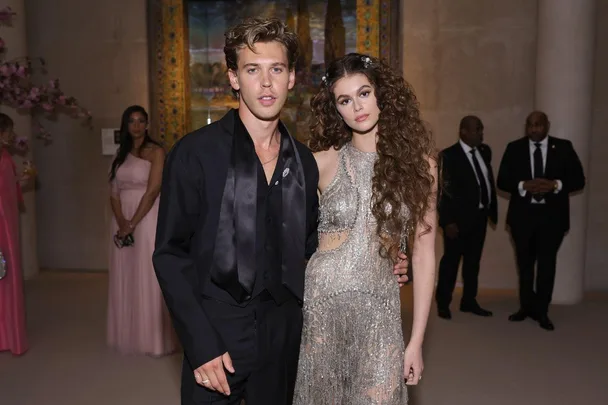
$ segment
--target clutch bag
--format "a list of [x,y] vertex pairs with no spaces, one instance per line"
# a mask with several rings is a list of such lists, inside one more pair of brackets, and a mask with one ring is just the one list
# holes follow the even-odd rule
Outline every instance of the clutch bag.
[[6,276],[7,272],[7,264],[6,259],[3,254],[1,250],[0,253],[0,280],[4,278]]
[[127,246],[132,246],[134,243],[134,239],[132,234],[127,234],[124,238],[120,238],[117,233],[113,238],[115,245],[119,248],[121,248]]

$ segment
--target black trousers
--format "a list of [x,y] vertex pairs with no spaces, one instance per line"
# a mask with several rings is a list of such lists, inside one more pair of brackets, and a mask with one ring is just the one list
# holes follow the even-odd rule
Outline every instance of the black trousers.
[[302,314],[301,307],[294,298],[280,305],[276,304],[267,293],[262,293],[259,297],[255,298],[245,307],[238,307],[211,299],[205,299],[203,305],[227,347],[235,370],[235,374],[226,373],[231,392],[230,398],[197,385],[194,378],[193,371],[188,362],[184,359],[181,389],[182,405],[239,405],[244,398],[247,405],[288,405],[292,403],[297,371],[302,325]]
[[460,261],[463,260],[462,272],[463,286],[463,293],[461,305],[475,304],[478,288],[478,277],[480,269],[480,262],[486,235],[488,214],[486,210],[481,210],[467,220],[465,226],[460,226],[458,236],[452,240],[444,234],[444,254],[440,262],[438,280],[435,297],[439,309],[447,309],[451,303],[453,291],[456,283]]
[[557,254],[564,237],[565,232],[555,227],[555,219],[551,217],[543,205],[531,205],[531,209],[535,215],[530,216],[526,223],[512,228],[511,233],[515,247],[518,268],[520,309],[534,315],[543,316],[547,314],[549,305],[551,302],[555,279]]

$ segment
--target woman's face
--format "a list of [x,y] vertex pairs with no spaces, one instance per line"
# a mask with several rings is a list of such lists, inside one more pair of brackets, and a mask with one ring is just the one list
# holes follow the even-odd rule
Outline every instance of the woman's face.
[[145,136],[146,131],[147,127],[147,121],[145,116],[140,112],[135,112],[130,115],[128,123],[128,130],[130,135],[135,139],[141,138],[141,137]]
[[333,91],[337,109],[346,124],[352,129],[353,133],[365,134],[375,129],[378,123],[380,112],[378,106],[374,88],[366,76],[360,73],[348,75],[340,79],[335,83]]
[[0,132],[0,142],[2,145],[11,146],[14,144],[16,136],[15,135],[13,127],[10,127],[5,130]]

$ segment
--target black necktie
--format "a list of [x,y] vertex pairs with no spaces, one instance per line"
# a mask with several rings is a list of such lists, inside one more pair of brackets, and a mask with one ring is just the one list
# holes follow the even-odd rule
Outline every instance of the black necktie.
[[483,208],[488,208],[489,204],[488,188],[487,187],[486,181],[475,153],[476,149],[475,148],[470,151],[472,157],[473,165],[479,181],[480,190],[481,204],[485,207]]
[[[538,142],[535,143],[536,148],[533,155],[534,163],[534,173],[533,178],[544,178],[543,160],[541,148],[541,144]],[[533,197],[535,201],[541,201],[544,197],[540,194],[534,194]]]

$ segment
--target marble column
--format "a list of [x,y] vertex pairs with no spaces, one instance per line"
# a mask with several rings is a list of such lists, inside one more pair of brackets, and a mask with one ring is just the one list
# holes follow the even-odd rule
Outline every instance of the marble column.
[[[34,187],[24,188],[24,210],[21,215],[21,246],[23,274],[25,279],[33,278],[39,271],[37,247],[35,192]],[[0,26],[0,35],[6,43],[7,51],[3,58],[7,60],[28,55],[25,18],[25,0],[3,0],[2,7],[8,6],[16,13],[11,26]],[[18,137],[28,138],[30,143],[30,150],[26,157],[14,156],[18,171],[23,168],[23,160],[28,159],[33,160],[32,154],[33,148],[32,142],[36,141],[32,135],[32,120],[30,114],[20,112],[0,104],[0,110],[11,117],[14,122],[15,131]]]
[[[537,62],[536,73],[535,108],[547,112],[551,124],[550,135],[571,140],[582,162],[587,176],[589,167],[589,147],[591,139],[593,74],[595,25],[595,0],[538,0]],[[559,251],[553,303],[560,304],[573,304],[582,300],[584,289],[585,255],[588,193],[584,191],[571,197],[570,211],[571,227]]]

